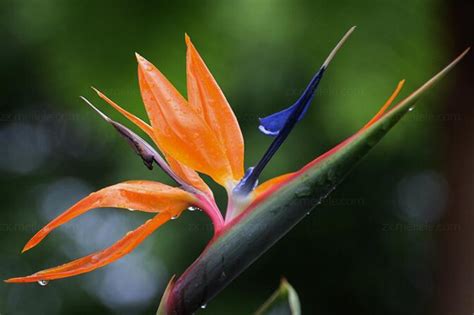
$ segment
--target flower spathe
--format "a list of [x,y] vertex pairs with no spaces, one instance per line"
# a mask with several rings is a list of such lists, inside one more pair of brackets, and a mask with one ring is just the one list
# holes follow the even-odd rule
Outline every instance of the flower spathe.
[[[108,117],[84,99],[91,106],[126,139],[133,149],[150,169],[156,164],[175,181],[178,188],[152,181],[127,181],[104,188],[85,197],[45,226],[29,240],[22,251],[26,251],[38,245],[50,232],[80,215],[97,208],[110,207],[128,209],[153,213],[154,217],[106,249],[57,267],[47,269],[25,277],[10,278],[6,282],[32,282],[64,278],[91,271],[115,261],[130,252],[163,224],[176,217],[189,207],[198,207],[211,218],[216,236],[235,222],[239,216],[251,210],[256,203],[267,198],[281,187],[300,175],[309,167],[327,158],[355,139],[383,117],[402,88],[404,81],[400,82],[393,93],[375,116],[356,133],[296,172],[285,174],[269,180],[258,186],[258,179],[263,169],[282,144],[296,124],[308,110],[317,87],[331,60],[355,28],[351,28],[332,51],[295,104],[284,110],[261,119],[259,129],[266,134],[272,136],[274,140],[260,162],[244,174],[244,142],[238,122],[222,91],[206,65],[187,35],[185,39],[187,47],[186,64],[188,100],[186,100],[156,67],[137,53],[139,87],[148,117],[149,123],[130,113],[96,89],[98,96],[142,130],[154,142],[155,148],[131,130]],[[225,220],[216,203],[212,192],[198,173],[206,174],[227,190],[229,200]]]

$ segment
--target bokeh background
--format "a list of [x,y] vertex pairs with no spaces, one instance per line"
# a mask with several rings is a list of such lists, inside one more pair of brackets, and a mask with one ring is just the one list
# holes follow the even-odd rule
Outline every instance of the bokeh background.
[[[472,1],[415,0],[411,1],[340,0],[114,1],[2,0],[0,4],[0,62],[2,91],[0,114],[0,249],[0,277],[4,279],[27,274],[68,261],[108,246],[147,219],[149,215],[114,209],[97,209],[55,231],[38,247],[20,256],[22,246],[39,228],[82,197],[102,187],[130,179],[153,179],[170,183],[158,170],[149,172],[121,138],[77,97],[82,94],[115,119],[126,122],[92,93],[89,87],[93,84],[124,107],[145,118],[137,84],[135,50],[154,62],[185,96],[185,57],[184,32],[188,33],[224,91],[239,120],[246,140],[246,166],[254,165],[271,141],[257,131],[257,118],[292,104],[337,41],[352,24],[359,27],[333,62],[321,84],[311,110],[264,172],[263,179],[297,169],[361,127],[377,110],[401,79],[408,79],[401,96],[406,96],[473,42]],[[473,60],[472,53],[362,161],[342,185],[318,208],[199,313],[206,314],[250,314],[277,288],[280,277],[286,276],[299,293],[304,314],[470,314],[474,311],[473,204],[474,167]],[[52,282],[43,288],[37,284],[17,285],[0,283],[0,314],[152,314],[171,275],[181,273],[198,256],[213,232],[203,213],[189,212],[160,229],[130,255],[113,264],[89,274]],[[220,204],[225,202],[223,191],[214,185]]]

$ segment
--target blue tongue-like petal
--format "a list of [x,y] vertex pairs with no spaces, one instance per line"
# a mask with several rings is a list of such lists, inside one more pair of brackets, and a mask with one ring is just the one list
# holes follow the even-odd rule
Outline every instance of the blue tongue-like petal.
[[[258,128],[264,134],[272,137],[277,136],[280,130],[281,130],[288,118],[294,111],[298,105],[297,102],[291,106],[285,109],[275,113],[263,118],[259,118],[260,124]],[[299,117],[298,121],[302,119],[307,110],[307,106]]]
[[329,55],[317,73],[313,77],[303,93],[297,101],[293,105],[288,108],[261,119],[259,129],[265,134],[275,138],[272,143],[256,166],[253,168],[249,168],[249,170],[236,186],[233,191],[235,195],[246,195],[254,189],[261,173],[270,160],[286,139],[298,121],[302,119],[306,112],[314,96],[315,91],[326,69],[338,50],[356,27],[352,27],[343,37]]
[[265,117],[259,119],[260,124],[259,126],[259,130],[266,135],[274,137],[278,135],[293,113],[303,106],[302,110],[298,117],[297,122],[298,122],[303,118],[307,111],[314,97],[315,92],[319,82],[323,75],[325,68],[324,64],[317,73],[313,77],[300,98],[294,104],[289,107],[285,109]]

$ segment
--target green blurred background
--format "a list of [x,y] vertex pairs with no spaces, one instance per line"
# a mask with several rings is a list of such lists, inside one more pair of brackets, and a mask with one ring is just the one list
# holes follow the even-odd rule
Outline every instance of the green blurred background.
[[[126,122],[93,94],[89,87],[94,85],[120,104],[140,116],[146,118],[137,84],[135,50],[154,63],[186,95],[184,32],[189,34],[225,93],[240,122],[246,142],[246,167],[255,164],[271,141],[257,131],[257,119],[294,102],[320,64],[345,31],[354,24],[359,27],[333,62],[320,86],[312,108],[264,172],[262,180],[297,169],[361,127],[376,112],[401,79],[408,79],[401,96],[407,95],[472,43],[472,4],[467,1],[416,0],[412,1],[247,0],[229,1],[100,1],[4,0],[0,3],[2,91],[0,117],[0,199],[2,206],[0,218],[0,278],[24,275],[77,258],[108,246],[147,219],[149,215],[114,209],[95,210],[60,228],[35,249],[20,256],[23,245],[41,227],[80,198],[97,189],[129,179],[153,179],[170,183],[160,171],[149,172],[124,141],[77,97],[82,94],[118,121]],[[304,314],[417,314],[474,312],[473,237],[470,227],[474,221],[465,210],[474,210],[472,196],[473,162],[472,55],[431,93],[364,160],[331,197],[220,294],[201,314],[251,314],[271,293],[284,275],[299,293]],[[157,231],[128,257],[92,273],[50,283],[45,288],[36,284],[18,285],[0,283],[0,314],[151,314],[156,310],[164,287],[173,274],[180,274],[196,258],[212,234],[210,223],[202,213],[189,212]],[[223,191],[214,186],[221,205],[225,202]]]

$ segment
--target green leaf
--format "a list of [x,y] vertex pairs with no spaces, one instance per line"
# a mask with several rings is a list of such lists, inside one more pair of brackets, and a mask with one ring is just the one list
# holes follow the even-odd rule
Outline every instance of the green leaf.
[[233,280],[290,230],[327,196],[347,175],[350,171],[375,144],[379,142],[394,125],[411,109],[415,102],[458,63],[468,50],[467,50],[440,72],[401,102],[374,124],[341,145],[329,155],[315,163],[310,163],[299,176],[291,181],[238,217],[227,227],[213,238],[201,255],[176,282],[172,289],[169,302],[170,314],[189,314],[195,312],[201,305],[205,305]]
[[282,279],[279,288],[274,293],[257,311],[254,315],[301,315],[301,310],[299,298],[296,292],[292,286],[288,283],[286,279]]
[[156,313],[156,315],[165,315],[170,314],[170,313],[167,306],[169,295],[174,284],[175,280],[175,275],[173,275],[168,284],[164,292],[158,309]]

